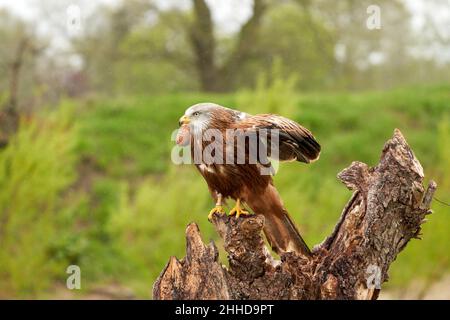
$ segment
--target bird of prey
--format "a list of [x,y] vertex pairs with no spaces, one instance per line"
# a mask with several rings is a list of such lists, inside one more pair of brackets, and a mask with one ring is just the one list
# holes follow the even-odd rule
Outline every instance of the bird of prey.
[[[258,153],[261,144],[266,143],[266,150],[270,141],[264,143],[259,135],[257,149],[249,147],[249,139],[245,140],[244,147],[235,142],[230,148],[228,136],[233,130],[245,134],[249,132],[257,134],[263,130],[275,130],[278,134],[278,161],[296,161],[308,163],[318,159],[321,148],[310,131],[297,123],[282,116],[271,114],[252,115],[211,103],[199,103],[188,108],[179,121],[180,128],[177,138],[177,145],[191,145],[191,156],[194,157],[195,149],[202,151],[211,143],[212,139],[204,138],[203,134],[212,130],[223,135],[222,141],[224,148],[222,156],[224,160],[227,154],[232,154],[233,161],[203,162],[202,160],[194,162],[198,170],[205,180],[216,205],[211,211],[208,217],[210,220],[214,214],[226,214],[223,207],[225,200],[230,199],[236,200],[236,206],[228,213],[237,217],[250,214],[244,207],[248,206],[255,214],[262,214],[265,218],[264,233],[273,250],[279,254],[286,252],[295,252],[306,255],[310,255],[310,251],[284,206],[279,194],[274,186],[271,174],[262,174],[262,169],[270,167],[270,151],[266,159]],[[240,150],[246,154],[244,163],[235,160]],[[249,153],[256,151],[257,155],[256,161],[251,162]]]

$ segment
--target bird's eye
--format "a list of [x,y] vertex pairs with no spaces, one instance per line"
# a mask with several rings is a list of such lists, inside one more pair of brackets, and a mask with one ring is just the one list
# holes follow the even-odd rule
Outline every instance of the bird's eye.
[[195,112],[194,111],[193,116],[199,116],[200,114],[200,112]]

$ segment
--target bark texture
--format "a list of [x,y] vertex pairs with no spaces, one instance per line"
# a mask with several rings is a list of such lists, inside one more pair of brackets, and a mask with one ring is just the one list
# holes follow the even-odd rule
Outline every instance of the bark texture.
[[426,215],[431,213],[430,205],[436,186],[432,180],[426,190],[423,186],[424,173],[420,164],[399,130],[395,130],[393,138],[386,142],[378,165],[372,168],[361,162],[355,162],[338,174],[338,178],[352,191],[353,195],[343,210],[340,218],[332,234],[320,244],[315,246],[311,257],[288,253],[282,254],[279,261],[273,258],[262,237],[264,217],[260,215],[239,218],[214,215],[212,222],[223,241],[228,256],[229,266],[225,268],[218,260],[218,251],[213,242],[208,245],[203,244],[197,224],[192,223],[187,227],[186,234],[187,245],[186,256],[182,261],[172,257],[153,286],[154,299],[377,299],[381,284],[387,280],[389,266],[412,238],[419,238],[421,226]]

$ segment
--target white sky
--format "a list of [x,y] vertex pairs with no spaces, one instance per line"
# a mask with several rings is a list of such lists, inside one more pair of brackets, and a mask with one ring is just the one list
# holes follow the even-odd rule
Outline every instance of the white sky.
[[[252,0],[206,0],[212,9],[214,22],[219,25],[222,31],[227,32],[233,32],[248,18],[251,13]],[[44,1],[47,4],[66,3],[67,5],[74,4],[79,6],[82,12],[90,12],[95,6],[104,4],[113,5],[119,3],[120,0],[61,0],[0,0],[0,9],[5,8],[20,16],[29,20],[36,21],[39,17],[39,9]],[[413,14],[413,25],[420,26],[424,23],[423,14],[425,1],[432,2],[437,0],[404,0],[404,2]],[[156,0],[159,7],[163,8],[178,7],[189,8],[191,4],[191,0]],[[448,11],[443,10],[432,13],[436,19],[447,17],[450,15],[450,0],[447,0],[449,7]],[[450,32],[450,26],[448,26],[448,32]]]
[[[214,21],[219,24],[224,31],[232,32],[236,30],[242,22],[248,18],[251,12],[251,8],[252,0],[206,0],[212,9]],[[45,1],[46,4],[66,2],[68,7],[71,4],[78,5],[82,11],[91,11],[94,6],[104,4],[113,5],[117,4],[120,0],[97,0],[93,1],[79,0],[67,1],[49,0],[0,0],[0,9],[5,8],[14,13],[28,20],[34,21],[39,18],[39,6]],[[189,8],[192,0],[157,0],[158,6],[164,9],[176,6],[177,7]]]
[[[86,16],[98,5],[114,5],[120,2],[120,0],[0,0],[0,9],[4,8],[26,19],[35,23],[38,32],[52,38],[52,45],[62,47],[65,40],[61,36],[61,30],[53,30],[54,28],[43,15],[42,7],[48,7],[60,14],[55,14],[47,12],[46,15],[52,15],[58,19],[67,19],[64,12],[69,5],[74,4],[80,7],[81,15],[81,19]],[[215,22],[220,28],[221,32],[228,33],[236,31],[239,27],[251,15],[251,10],[252,0],[206,0],[212,9],[213,18]],[[425,8],[432,9],[432,6],[425,6],[424,3],[431,4],[435,1],[448,2],[448,10],[434,10],[431,14],[438,27],[441,34],[450,40],[450,25],[447,25],[441,21],[450,21],[450,0],[403,0],[413,15],[412,21],[413,27],[418,28],[422,27],[425,22],[424,16]],[[189,8],[191,4],[191,0],[155,0],[159,7],[164,8],[169,8],[175,6],[180,7]],[[450,51],[447,45],[436,55],[446,60],[450,60]],[[66,21],[62,21],[61,25],[65,25]],[[45,6],[41,5],[45,2]]]

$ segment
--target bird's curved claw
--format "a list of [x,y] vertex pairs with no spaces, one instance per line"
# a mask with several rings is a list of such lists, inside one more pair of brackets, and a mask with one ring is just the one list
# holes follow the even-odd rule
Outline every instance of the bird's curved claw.
[[225,215],[225,211],[223,207],[219,205],[217,205],[209,212],[208,216],[208,220],[211,221],[214,214]]
[[241,215],[251,215],[251,213],[243,208],[241,207],[240,203],[239,199],[236,203],[235,207],[230,210],[229,215],[231,216],[235,215],[237,220]]

